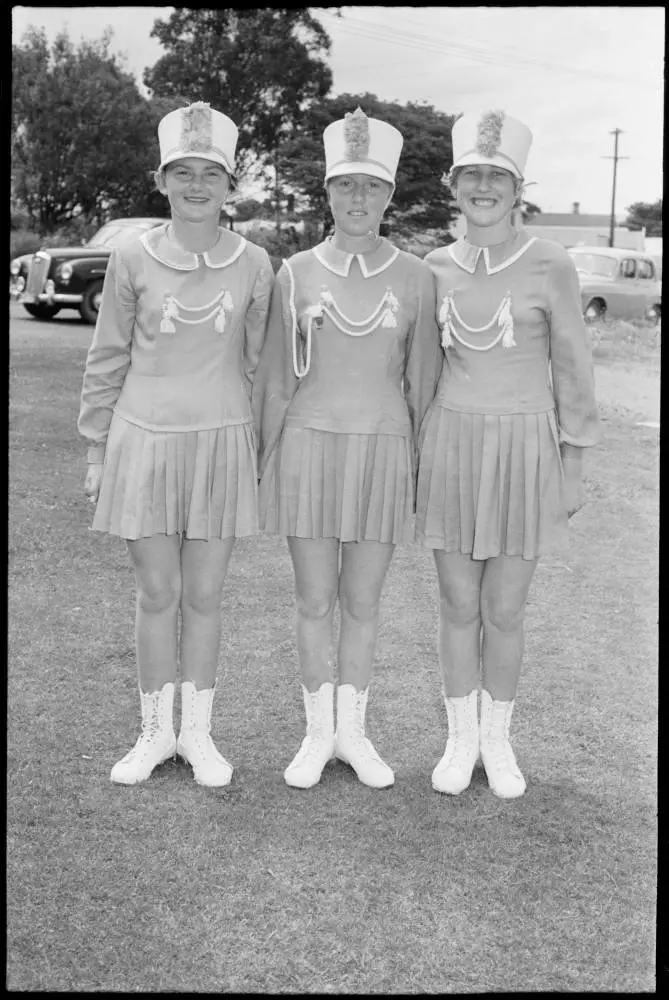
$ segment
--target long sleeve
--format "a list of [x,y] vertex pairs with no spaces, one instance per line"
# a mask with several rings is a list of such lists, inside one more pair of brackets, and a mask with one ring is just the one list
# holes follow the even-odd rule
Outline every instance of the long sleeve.
[[118,251],[114,251],[110,259],[105,276],[99,314],[86,361],[77,430],[88,442],[88,462],[103,462],[108,432],[114,409],[130,365],[132,336],[136,313],[136,295],[126,267]]
[[246,314],[245,323],[243,366],[243,373],[249,395],[251,397],[253,383],[261,352],[265,339],[274,276],[269,256],[263,251],[265,259],[256,276],[251,300]]
[[293,369],[292,348],[292,323],[289,305],[288,272],[283,265],[275,278],[272,291],[266,337],[255,374],[252,393],[252,407],[258,439],[258,475],[262,475],[272,452],[277,445],[282,432],[287,409],[297,389],[298,381]]
[[599,416],[595,396],[593,362],[589,333],[582,317],[579,280],[573,262],[566,257],[554,263],[547,273],[547,295],[550,308],[550,361],[553,389],[558,417],[560,441],[576,447],[590,447],[599,440]]
[[415,322],[409,336],[406,364],[404,374],[404,390],[411,421],[414,441],[416,448],[421,425],[426,412],[434,397],[441,371],[443,357],[440,344],[440,337],[436,317],[436,285],[434,275],[426,264],[420,268],[418,279],[418,308]]

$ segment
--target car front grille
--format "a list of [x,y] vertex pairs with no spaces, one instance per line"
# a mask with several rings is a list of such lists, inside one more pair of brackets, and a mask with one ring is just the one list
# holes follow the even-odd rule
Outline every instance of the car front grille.
[[32,258],[29,265],[27,281],[25,290],[26,294],[36,296],[43,292],[45,283],[48,273],[51,260],[51,256],[43,251],[38,251]]

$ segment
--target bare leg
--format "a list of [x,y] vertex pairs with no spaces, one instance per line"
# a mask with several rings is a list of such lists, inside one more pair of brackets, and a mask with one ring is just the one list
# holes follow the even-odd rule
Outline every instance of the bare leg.
[[182,682],[189,681],[199,690],[213,688],[218,667],[221,625],[221,604],[223,587],[235,539],[231,538],[205,540],[184,538],[181,551],[182,594],[181,601],[181,614],[182,618],[180,652]]
[[135,635],[137,664],[140,690],[147,693],[158,691],[168,682],[175,683],[177,670],[177,624],[181,588],[180,543],[179,536],[156,535],[151,537],[128,541],[128,548],[135,571],[137,593]]
[[287,540],[293,564],[295,577],[297,646],[302,682],[307,691],[316,692],[324,682],[333,681],[330,661],[330,650],[333,614],[336,602],[339,571],[339,542],[336,538],[309,539],[290,536]]
[[486,560],[481,587],[481,605],[483,629],[482,657],[483,661],[483,686],[495,701],[512,701],[515,697],[520,674],[524,643],[523,622],[525,607],[531,582],[538,560],[525,560],[521,557],[500,556]]
[[338,660],[340,685],[352,684],[358,692],[365,689],[371,680],[379,619],[379,606],[383,586],[394,551],[394,544],[371,541],[342,542],[342,564],[339,585],[341,620]]
[[444,693],[450,697],[463,697],[479,686],[481,647],[481,625],[480,592],[485,563],[458,552],[450,553],[434,549],[434,555],[438,578],[440,595],[439,640],[439,657]]

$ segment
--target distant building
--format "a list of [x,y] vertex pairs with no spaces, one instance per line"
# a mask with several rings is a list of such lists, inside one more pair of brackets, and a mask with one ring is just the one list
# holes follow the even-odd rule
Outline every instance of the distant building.
[[[516,210],[514,222],[518,226],[524,226],[532,235],[554,241],[567,248],[574,246],[609,246],[610,215],[588,214],[580,213],[580,202],[573,202],[572,213],[538,213],[523,223],[520,210]],[[626,249],[645,250],[645,230],[633,231],[617,224],[614,230],[614,246]],[[465,233],[466,226],[464,216],[459,215],[451,227],[451,232],[456,239]]]
[[[566,247],[582,245],[593,246],[609,246],[610,216],[606,215],[580,213],[580,202],[573,202],[572,213],[538,213],[525,222],[526,229],[534,235],[554,241]],[[614,229],[614,246],[626,249],[644,250],[645,230],[633,231],[617,224]]]

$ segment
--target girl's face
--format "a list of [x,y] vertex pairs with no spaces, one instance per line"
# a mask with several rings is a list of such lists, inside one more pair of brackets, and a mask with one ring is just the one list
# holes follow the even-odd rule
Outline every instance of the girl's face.
[[230,187],[230,178],[223,167],[214,162],[194,157],[190,157],[174,161],[157,175],[157,187],[168,198],[172,211],[184,221],[193,222],[201,222],[214,218],[218,220],[221,208],[228,194]]
[[377,234],[380,224],[392,194],[392,186],[387,182],[370,175],[356,173],[343,175],[331,179],[327,186],[328,200],[336,228],[348,236],[359,237],[367,235],[371,229]]
[[455,194],[456,203],[469,223],[486,228],[500,223],[510,214],[515,202],[519,185],[517,180],[511,172],[499,167],[485,164],[462,167],[457,175]]

